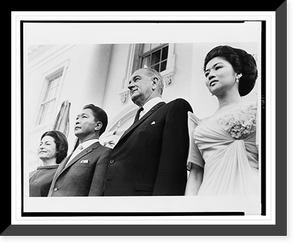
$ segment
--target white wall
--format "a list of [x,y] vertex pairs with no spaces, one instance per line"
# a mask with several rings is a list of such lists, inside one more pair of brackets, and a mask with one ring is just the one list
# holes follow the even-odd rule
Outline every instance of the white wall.
[[131,104],[132,104],[130,100],[124,105],[121,104],[120,97],[120,93],[122,90],[126,75],[128,59],[130,50],[130,44],[118,44],[113,46],[111,56],[110,65],[108,73],[106,90],[104,98],[103,105],[104,110],[108,113],[109,117],[109,122],[120,112]]
[[177,98],[189,99],[190,91],[190,87],[191,77],[190,72],[192,64],[191,57],[192,59],[192,44],[182,44],[178,43],[174,44],[175,61],[175,65],[173,79],[171,85],[166,87],[163,94],[163,98],[167,101],[173,100]]
[[[28,73],[25,79],[24,95],[25,105],[24,121],[25,127],[24,133],[25,137],[25,156],[29,165],[30,170],[34,169],[39,163],[36,154],[41,135],[46,131],[51,129],[56,116],[63,101],[67,100],[71,102],[70,117],[70,128],[68,138],[70,151],[74,145],[75,141],[75,137],[73,134],[73,129],[75,122],[76,115],[81,111],[83,106],[90,103],[100,106],[102,106],[105,90],[111,50],[112,45],[70,45],[66,46],[54,46],[50,48],[48,52],[40,55],[28,63]],[[51,122],[37,126],[35,126],[36,119],[38,114],[39,106],[44,91],[45,79],[44,79],[48,72],[58,67],[60,65],[66,65],[66,70],[61,83],[60,81],[61,86],[51,120]]]

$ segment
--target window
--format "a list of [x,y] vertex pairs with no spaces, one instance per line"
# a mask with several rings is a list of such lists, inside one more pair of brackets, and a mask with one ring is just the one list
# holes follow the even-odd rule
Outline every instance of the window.
[[59,71],[47,77],[46,78],[46,91],[45,89],[44,97],[40,106],[39,114],[37,120],[37,125],[39,125],[47,122],[50,120],[55,104],[58,92],[60,81],[62,77],[63,70],[59,70]]
[[165,71],[167,67],[167,63],[169,46],[168,44],[157,44],[151,43],[149,44],[144,44],[142,50],[141,48],[142,52],[139,56],[139,64],[140,62],[139,68],[143,68],[145,67],[152,68],[159,72]]
[[130,46],[126,74],[122,83],[122,87],[120,93],[119,92],[121,103],[127,105],[129,97],[129,91],[127,87],[131,76],[135,71],[141,68],[148,67],[153,68],[159,72],[163,78],[166,87],[170,86],[173,82],[173,75],[175,71],[175,47],[174,43],[148,43],[144,44],[131,44]]
[[162,72],[166,70],[168,65],[167,66],[169,55],[169,44],[157,43],[148,43],[146,44],[139,44],[134,46],[132,57],[132,63],[131,74],[137,70],[137,69],[142,68],[149,67],[154,69],[159,72]]

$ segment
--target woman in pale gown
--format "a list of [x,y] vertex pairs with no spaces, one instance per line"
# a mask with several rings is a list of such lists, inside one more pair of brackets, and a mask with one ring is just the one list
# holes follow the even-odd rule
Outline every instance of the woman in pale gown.
[[206,86],[211,93],[217,97],[220,106],[212,116],[199,121],[193,114],[189,113],[189,122],[194,123],[195,129],[190,133],[191,139],[189,162],[189,168],[190,172],[186,188],[185,195],[258,195],[260,190],[258,163],[258,150],[256,144],[256,123],[257,103],[253,103],[245,102],[242,97],[248,94],[254,87],[257,76],[257,70],[256,63],[252,55],[248,54],[246,51],[228,46],[218,46],[211,50],[207,55],[204,62],[204,72],[206,80]]

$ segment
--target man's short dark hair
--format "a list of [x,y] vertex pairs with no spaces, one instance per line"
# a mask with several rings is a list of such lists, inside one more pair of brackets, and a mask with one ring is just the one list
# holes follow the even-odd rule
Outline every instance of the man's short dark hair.
[[92,110],[92,111],[95,121],[100,121],[102,124],[102,126],[99,133],[99,137],[106,129],[108,121],[108,117],[106,113],[103,109],[99,107],[94,105],[95,104],[88,104],[83,107],[83,109],[88,109]]

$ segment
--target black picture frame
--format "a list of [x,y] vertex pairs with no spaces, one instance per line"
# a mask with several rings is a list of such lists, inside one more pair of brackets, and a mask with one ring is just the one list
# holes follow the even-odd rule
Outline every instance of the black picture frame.
[[[1,183],[6,190],[9,189],[1,202],[6,204],[2,206],[1,219],[1,225],[0,232],[2,236],[30,236],[35,235],[44,236],[48,235],[55,236],[154,236],[235,236],[271,236],[283,236],[287,234],[287,142],[287,77],[287,2],[283,1],[279,3],[273,3],[272,6],[268,5],[266,11],[273,11],[276,15],[276,166],[276,209],[275,207],[276,224],[268,225],[145,225],[49,225],[18,225],[12,224],[11,220],[12,204],[10,184],[5,183]],[[11,180],[11,172],[8,168],[3,171]],[[225,8],[221,10],[226,11],[232,10]],[[258,11],[254,8],[253,11]]]

